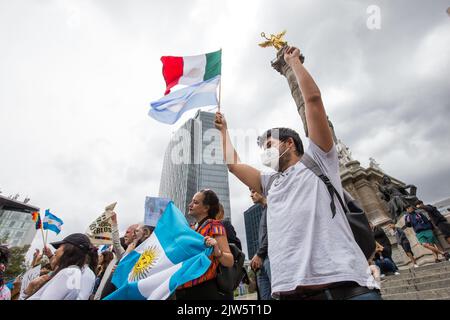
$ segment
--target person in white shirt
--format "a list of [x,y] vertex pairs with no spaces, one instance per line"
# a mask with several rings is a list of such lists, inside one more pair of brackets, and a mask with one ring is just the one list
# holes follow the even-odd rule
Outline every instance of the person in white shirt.
[[[216,112],[215,125],[222,135],[224,159],[230,172],[250,188],[263,195],[267,198],[268,255],[270,260],[272,297],[282,300],[344,300],[348,299],[363,300],[381,300],[380,294],[371,286],[375,282],[364,254],[356,242],[344,211],[333,192],[333,199],[324,182],[303,164],[301,160],[306,153],[305,159],[313,159],[320,169],[329,179],[336,193],[343,199],[343,190],[339,174],[339,160],[319,88],[300,60],[300,50],[294,47],[285,46],[284,51],[284,60],[293,71],[304,100],[309,147],[304,151],[302,142],[297,132],[288,128],[274,128],[269,130],[258,139],[258,145],[263,148],[262,163],[275,170],[268,174],[240,162],[239,157],[231,142],[224,116],[220,112]],[[336,202],[335,206],[330,203],[332,199]]]
[[27,300],[77,300],[80,294],[82,287],[82,270],[86,263],[90,250],[92,250],[92,245],[88,237],[83,234],[78,233],[69,235],[64,240],[50,244],[57,250],[51,258],[51,263],[53,272],[33,280],[25,291],[25,293],[28,297]]
[[96,277],[95,273],[94,273],[87,263],[82,269],[81,272],[82,272],[81,279],[81,286],[79,294],[77,298],[77,300],[89,300],[93,291],[95,283]]
[[97,248],[91,246],[91,248],[86,259],[86,262],[82,269],[81,284],[80,292],[77,300],[89,300],[93,294],[96,278],[96,274],[98,266],[99,259],[98,258]]

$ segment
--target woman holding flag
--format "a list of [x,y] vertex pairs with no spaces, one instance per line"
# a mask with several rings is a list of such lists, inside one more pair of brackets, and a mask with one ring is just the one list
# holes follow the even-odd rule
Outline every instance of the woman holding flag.
[[230,267],[234,264],[234,259],[229,247],[225,229],[222,223],[215,219],[219,211],[219,200],[216,194],[212,190],[204,189],[195,194],[189,206],[189,215],[196,219],[196,223],[195,230],[205,237],[205,244],[210,247],[214,248],[212,255],[209,257],[212,262],[208,270],[200,277],[186,283],[177,289],[176,294],[176,300],[221,300],[226,298],[219,292],[216,280],[217,274],[217,269],[220,264],[226,267]]

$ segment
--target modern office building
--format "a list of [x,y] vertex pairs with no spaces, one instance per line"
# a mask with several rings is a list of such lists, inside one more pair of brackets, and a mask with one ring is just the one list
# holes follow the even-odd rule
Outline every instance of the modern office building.
[[248,259],[251,260],[256,253],[258,249],[258,237],[259,225],[263,209],[261,205],[256,204],[247,209],[244,213],[244,218],[246,234],[248,255]]
[[231,220],[228,174],[228,170],[223,160],[221,143],[219,131],[214,128],[214,113],[198,111],[194,117],[186,122],[174,134],[166,150],[160,183],[159,196],[168,198],[173,200],[176,206],[186,214],[188,211],[188,206],[194,194],[201,189],[212,189],[218,196],[224,208],[225,214],[225,219]]
[[35,211],[39,211],[39,208],[26,203],[7,198],[0,195],[0,238],[7,236],[8,238],[6,244],[12,247],[30,245],[36,233],[35,222],[33,222],[31,213]]

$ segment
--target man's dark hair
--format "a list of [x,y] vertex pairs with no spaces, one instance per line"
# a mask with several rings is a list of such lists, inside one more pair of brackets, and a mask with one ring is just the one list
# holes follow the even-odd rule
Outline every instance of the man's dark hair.
[[[102,266],[101,264],[102,270],[102,272],[104,272],[110,263],[114,258],[114,256],[112,252],[108,251],[105,251],[101,252],[101,254],[103,257]],[[97,272],[97,271],[98,270],[94,271]]]
[[424,204],[423,201],[419,200],[418,199],[415,203],[416,207],[418,205]]
[[92,245],[88,252],[87,259],[87,264],[88,264],[90,269],[95,273],[93,274],[97,274],[98,261],[99,257],[98,258],[97,248],[93,246]]
[[282,142],[286,142],[288,138],[292,138],[295,146],[297,155],[299,156],[304,154],[304,150],[302,141],[299,135],[296,131],[289,128],[280,127],[274,128],[268,130],[260,136],[258,137],[257,142],[259,147],[263,147],[265,143],[272,135],[276,138]]

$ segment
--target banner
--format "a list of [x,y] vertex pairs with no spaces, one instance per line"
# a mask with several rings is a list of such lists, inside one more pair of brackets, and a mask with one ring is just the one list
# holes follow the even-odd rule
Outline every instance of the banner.
[[144,224],[146,225],[155,227],[162,214],[165,210],[167,206],[170,201],[171,200],[166,198],[150,197],[146,197],[145,204],[145,209]]
[[117,202],[105,207],[105,212],[93,222],[89,226],[86,232],[86,234],[90,239],[93,245],[95,246],[112,244],[112,223],[111,216]]
[[24,300],[25,298],[24,290],[26,289],[32,280],[36,279],[40,275],[41,265],[39,264],[33,268],[30,269],[23,274],[21,283],[21,287],[20,291],[19,300]]

